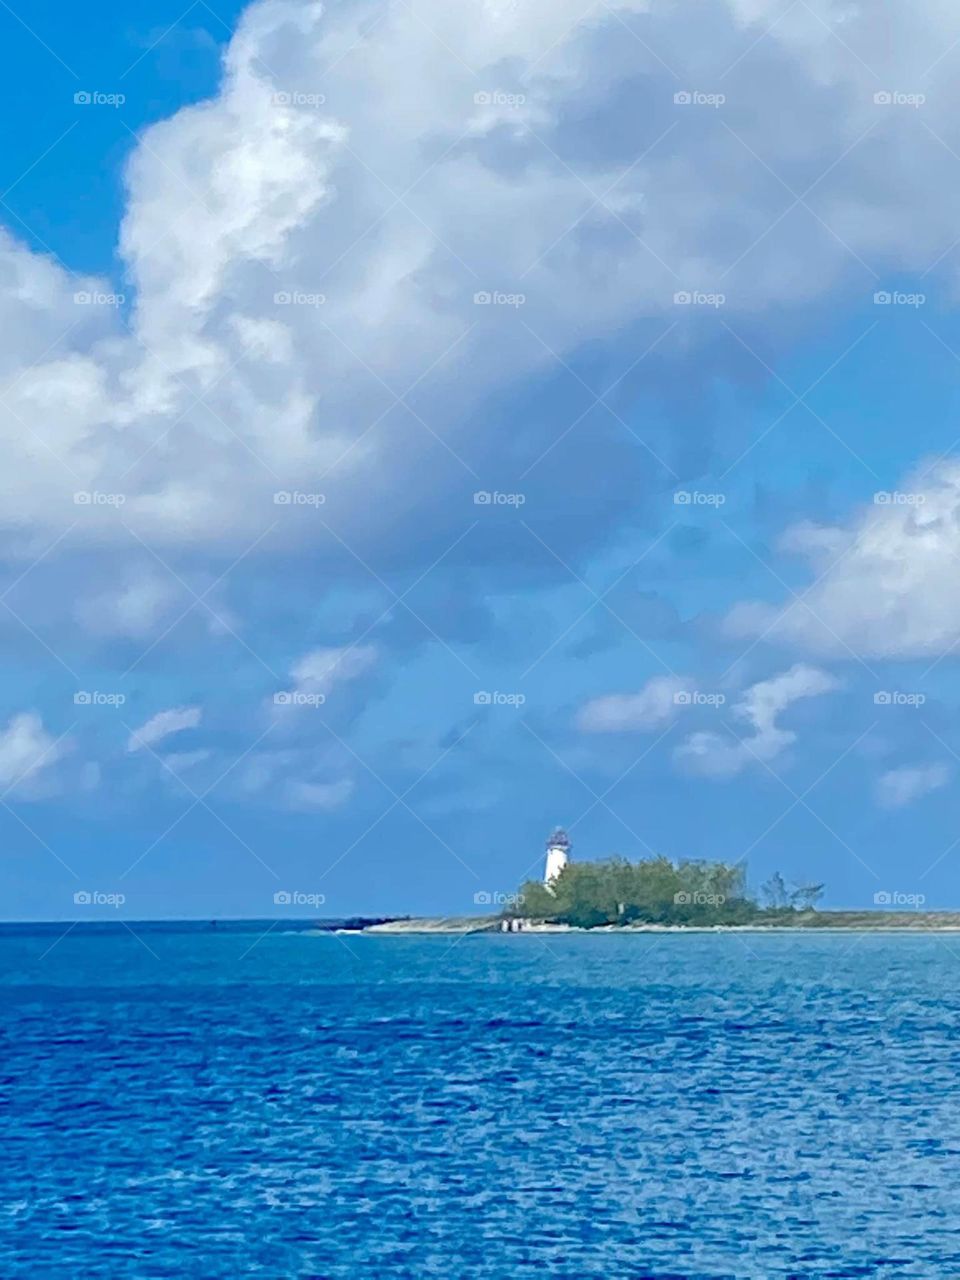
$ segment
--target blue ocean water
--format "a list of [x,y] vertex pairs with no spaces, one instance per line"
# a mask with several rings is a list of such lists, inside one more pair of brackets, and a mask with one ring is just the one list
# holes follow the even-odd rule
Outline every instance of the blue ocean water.
[[960,940],[949,935],[678,935],[431,938],[169,931],[118,927],[110,932],[5,929],[0,935],[2,1178],[0,1185],[0,1277],[13,1277],[419,1277],[723,1278],[960,1277]]

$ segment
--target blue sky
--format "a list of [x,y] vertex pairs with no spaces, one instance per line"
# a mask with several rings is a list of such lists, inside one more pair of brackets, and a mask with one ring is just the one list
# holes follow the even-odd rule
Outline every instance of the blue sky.
[[52,3],[0,15],[7,131],[0,157],[0,444],[1,871],[5,918],[89,918],[74,893],[122,894],[124,916],[282,915],[275,892],[324,895],[324,913],[471,912],[477,892],[508,892],[541,866],[543,839],[557,822],[571,830],[575,856],[744,857],[755,885],[772,873],[825,881],[830,906],[870,907],[878,891],[922,895],[929,906],[957,906],[960,872],[952,818],[960,772],[956,655],[960,650],[959,326],[955,317],[960,146],[953,78],[960,18],[925,0],[902,30],[882,33],[854,6],[710,0],[694,33],[670,5],[626,3],[584,16],[573,2],[403,6],[263,0],[251,6],[104,5],[93,15]]

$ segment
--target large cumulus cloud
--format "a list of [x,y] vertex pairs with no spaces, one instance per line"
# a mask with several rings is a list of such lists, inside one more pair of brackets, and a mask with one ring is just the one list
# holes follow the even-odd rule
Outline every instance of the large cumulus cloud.
[[[127,210],[119,238],[124,281],[80,281],[8,239],[0,247],[0,313],[12,338],[3,355],[0,443],[6,462],[0,517],[19,546],[75,518],[77,491],[125,494],[123,509],[90,503],[73,537],[124,538],[123,523],[154,544],[243,544],[274,521],[276,490],[321,490],[346,536],[382,538],[414,508],[444,512],[448,496],[525,473],[577,415],[518,423],[476,411],[488,396],[528,377],[554,378],[591,343],[648,322],[651,343],[679,316],[675,291],[723,290],[729,317],[801,306],[840,288],[865,294],[886,269],[927,268],[954,243],[960,185],[942,180],[957,138],[956,96],[946,75],[960,15],[930,0],[901,17],[823,1],[781,11],[758,1],[701,5],[695,30],[679,5],[629,3],[584,13],[578,3],[388,5],[383,3],[300,5],[265,0],[249,8],[227,51],[220,94],[145,131],[129,163]],[[597,388],[573,385],[592,437],[620,472],[624,448],[587,416]],[[310,511],[290,511],[270,536],[311,540]],[[884,90],[926,93],[922,110],[874,102]],[[122,289],[130,296],[126,312],[73,299]],[[524,306],[474,304],[475,293],[525,294]],[[724,94],[720,108],[673,101],[677,92]],[[650,364],[677,343],[696,342],[696,330],[681,324]],[[671,459],[634,450],[664,480]]]

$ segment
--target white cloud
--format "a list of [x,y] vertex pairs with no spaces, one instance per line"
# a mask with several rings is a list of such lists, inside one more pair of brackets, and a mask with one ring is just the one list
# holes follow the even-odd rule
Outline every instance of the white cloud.
[[[921,0],[878,25],[869,7],[814,0],[784,13],[764,0],[711,0],[695,32],[680,8],[633,0],[585,11],[579,0],[528,0],[523,4],[429,0],[416,9],[379,0],[331,6],[262,0],[247,10],[227,51],[219,94],[145,130],[130,159],[119,253],[131,293],[131,335],[110,305],[76,303],[73,295],[114,292],[108,281],[79,278],[0,235],[0,457],[0,514],[9,538],[25,549],[80,515],[74,538],[120,539],[125,522],[149,540],[211,542],[257,536],[275,515],[275,490],[337,485],[350,527],[390,537],[389,515],[367,499],[388,476],[392,492],[424,492],[436,441],[408,415],[368,429],[419,378],[417,412],[430,425],[443,407],[444,438],[457,451],[470,414],[492,387],[554,366],[551,354],[505,307],[473,305],[477,290],[523,291],[523,321],[560,356],[645,316],[676,318],[675,290],[724,286],[728,313],[802,304],[845,285],[853,254],[900,271],[927,268],[952,245],[960,215],[960,187],[943,182],[942,147],[960,148],[958,88],[941,75],[922,113],[873,103],[877,87],[911,85],[911,68],[931,65],[960,36],[960,13],[940,0]],[[673,105],[673,93],[685,85],[728,89],[724,111]],[[316,511],[290,508],[275,536],[311,537]],[[790,196],[770,168],[813,209],[778,221]],[[123,493],[124,505],[74,503],[77,492]],[[771,93],[791,104],[788,116],[768,109]],[[643,41],[623,29],[641,21]]]
[[950,777],[950,768],[943,763],[926,766],[913,766],[897,768],[884,773],[878,781],[876,791],[877,801],[883,808],[901,808],[945,785]]
[[163,758],[164,764],[177,773],[186,771],[204,762],[211,757],[211,751],[202,749],[191,752],[168,753]]
[[16,788],[34,783],[41,772],[48,770],[64,755],[64,745],[45,730],[40,715],[34,712],[25,712],[13,716],[0,732],[0,784],[5,788]]
[[706,731],[691,734],[675,751],[675,759],[694,772],[718,778],[732,777],[751,765],[768,764],[796,741],[797,734],[776,724],[778,716],[796,701],[824,694],[840,687],[836,679],[819,668],[798,664],[788,670],[749,687],[732,708],[732,714],[747,723],[753,732],[738,742],[732,735]]
[[727,632],[739,636],[758,636],[821,653],[842,656],[919,658],[942,653],[960,642],[960,592],[956,591],[960,568],[960,462],[948,460],[908,477],[887,499],[856,512],[847,524],[836,528],[804,524],[787,532],[784,546],[808,557],[815,581],[802,596],[801,604],[792,598],[780,606],[752,603],[738,605],[726,619]]
[[174,581],[148,573],[139,573],[136,578],[119,586],[78,602],[74,614],[87,630],[97,635],[114,635],[137,638],[156,634],[158,625],[172,610],[175,603],[179,601],[181,614],[192,601]]
[[329,694],[337,685],[355,679],[371,668],[376,663],[378,656],[377,646],[373,644],[317,648],[303,655],[291,669],[295,689],[300,692]]
[[356,787],[353,780],[344,776],[331,781],[330,774],[343,771],[344,759],[337,759],[334,751],[313,748],[308,750],[290,749],[254,753],[245,759],[235,778],[238,797],[282,809],[301,812],[334,810],[347,802]]
[[605,695],[592,699],[581,708],[577,716],[577,727],[585,732],[604,733],[653,729],[668,722],[679,711],[675,696],[692,688],[691,680],[673,676],[657,676],[650,679],[638,693]]
[[167,737],[183,730],[197,727],[201,721],[201,708],[194,706],[188,706],[161,711],[152,717],[138,729],[132,732],[127,744],[128,753],[152,746]]
[[283,797],[284,807],[299,811],[329,811],[342,807],[354,792],[354,782],[348,778],[332,783],[321,783],[306,781],[289,781],[283,788]]

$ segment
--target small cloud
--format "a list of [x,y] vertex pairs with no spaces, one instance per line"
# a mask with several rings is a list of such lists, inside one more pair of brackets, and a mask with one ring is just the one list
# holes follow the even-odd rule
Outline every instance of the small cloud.
[[375,644],[335,647],[324,647],[308,652],[292,667],[290,672],[298,691],[328,694],[336,685],[356,678],[373,666],[378,657],[378,650]]
[[185,771],[209,759],[212,753],[208,750],[202,749],[191,752],[169,753],[163,757],[164,763],[175,772]]
[[196,728],[201,722],[201,709],[197,707],[182,707],[169,709],[158,713],[138,729],[132,732],[127,744],[127,752],[133,752],[143,748],[150,747],[165,738],[184,729]]
[[805,664],[798,664],[788,670],[748,688],[732,709],[732,714],[750,725],[754,733],[739,741],[729,735],[712,732],[699,732],[691,735],[675,751],[675,759],[694,771],[715,778],[733,777],[752,764],[770,762],[796,741],[796,732],[778,727],[777,716],[796,701],[830,692],[839,687],[839,682],[828,673]]
[[78,620],[87,630],[96,635],[113,635],[137,639],[154,634],[161,622],[185,594],[173,584],[152,575],[145,574],[118,589],[81,600],[74,613]]
[[674,760],[684,765],[692,772],[715,778],[727,778],[735,776],[751,761],[749,750],[733,738],[710,731],[701,731],[690,735],[674,752]]
[[64,745],[45,731],[41,716],[34,712],[25,712],[12,717],[5,728],[0,731],[0,785],[6,788],[13,788],[35,780],[41,771],[46,770],[60,759],[64,752]]
[[287,808],[300,811],[329,811],[341,807],[350,797],[354,790],[354,783],[349,778],[332,783],[320,783],[304,781],[290,781],[284,788],[284,801]]
[[657,676],[650,679],[639,692],[607,695],[592,699],[581,708],[576,719],[577,726],[582,732],[599,733],[611,733],[653,729],[670,721],[679,710],[678,697],[691,687],[690,679],[672,676]]
[[884,808],[901,808],[945,785],[950,778],[950,768],[943,763],[926,766],[909,766],[891,770],[883,774],[877,782],[876,791],[877,803]]
[[306,751],[297,749],[254,753],[245,759],[235,781],[241,798],[284,810],[300,812],[325,812],[334,810],[346,803],[356,789],[353,780],[342,776],[336,781],[329,781],[331,775],[343,774],[344,770],[340,752],[319,752],[314,748]]
[[291,685],[286,689],[275,693],[272,701],[274,714],[286,714],[291,710],[307,707],[315,709],[323,704],[335,688],[359,677],[374,666],[379,657],[379,650],[375,644],[356,645],[321,647],[304,654],[290,669]]

